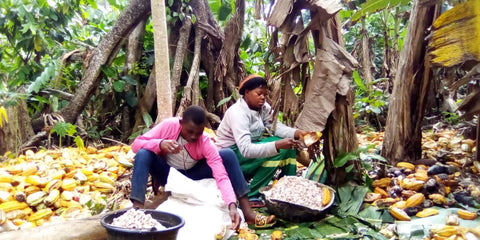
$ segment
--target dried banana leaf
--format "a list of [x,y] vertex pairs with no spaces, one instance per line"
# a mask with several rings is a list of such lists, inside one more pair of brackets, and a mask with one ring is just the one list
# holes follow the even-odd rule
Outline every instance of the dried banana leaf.
[[442,14],[433,24],[433,31],[432,40],[430,44],[430,53],[432,56],[432,62],[445,67],[449,67],[460,64],[468,60],[473,60],[480,61],[480,0],[470,0],[466,2],[458,4],[451,9]]
[[472,93],[468,95],[458,108],[457,110],[461,111],[465,111],[466,112],[462,115],[462,119],[463,118],[469,119],[475,115],[480,113],[480,91],[476,90],[478,91]]

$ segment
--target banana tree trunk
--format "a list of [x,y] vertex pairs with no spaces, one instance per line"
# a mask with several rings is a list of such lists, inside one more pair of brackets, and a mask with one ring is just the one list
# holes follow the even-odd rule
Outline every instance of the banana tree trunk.
[[363,76],[366,84],[368,88],[370,88],[371,82],[374,80],[372,72],[372,64],[370,52],[370,47],[368,33],[366,27],[365,18],[362,18],[361,23],[362,27],[361,31],[362,39],[362,63],[361,61],[363,72]]
[[397,73],[395,77],[393,91],[391,96],[382,151],[382,155],[393,164],[399,161],[412,161],[421,158],[421,137],[422,139],[421,124],[424,114],[427,96],[427,90],[431,80],[430,79],[431,70],[428,63],[430,60],[426,55],[427,43],[424,39],[428,33],[428,29],[432,24],[437,14],[439,9],[438,5],[425,6],[420,3],[422,1],[415,1],[411,12],[407,34],[398,64]]

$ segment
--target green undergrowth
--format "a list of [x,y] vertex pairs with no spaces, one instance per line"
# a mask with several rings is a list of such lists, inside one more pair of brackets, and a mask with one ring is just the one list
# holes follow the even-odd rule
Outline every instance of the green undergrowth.
[[[310,239],[389,239],[379,233],[382,223],[393,222],[393,218],[386,211],[372,207],[367,207],[362,209],[363,199],[365,195],[368,191],[368,187],[351,185],[347,185],[337,189],[335,204],[328,210],[326,217],[318,221],[297,223],[287,221],[282,219],[277,219],[276,228],[256,230],[256,234],[263,240],[271,239],[271,233],[276,230],[282,231],[284,236],[283,240]],[[268,213],[268,209],[263,208],[258,211]],[[232,236],[230,240],[238,240],[237,236]]]

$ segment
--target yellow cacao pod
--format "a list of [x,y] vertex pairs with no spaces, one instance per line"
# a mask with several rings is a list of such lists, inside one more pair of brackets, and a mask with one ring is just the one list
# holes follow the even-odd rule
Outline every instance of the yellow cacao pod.
[[273,232],[272,232],[271,236],[271,240],[281,240],[283,239],[283,235],[282,231],[277,230]]
[[53,213],[53,211],[49,208],[44,208],[46,209],[42,209],[36,212],[31,215],[30,216],[27,220],[31,222],[35,222],[41,219],[48,219]]
[[395,203],[391,206],[394,207],[396,207],[400,209],[405,209],[406,207],[406,201],[399,201]]
[[379,187],[375,187],[374,189],[374,193],[376,193],[380,194],[384,197],[389,197],[388,193],[383,189]]
[[23,170],[23,166],[20,164],[16,165],[13,165],[6,167],[7,172],[8,172],[13,175],[15,175],[21,173]]
[[385,178],[379,179],[373,181],[372,186],[374,187],[378,187],[385,188],[389,186],[390,186],[391,182],[391,178],[387,178],[389,177]]
[[110,189],[112,191],[116,190],[114,189],[116,188],[112,185],[108,183],[97,181],[98,182],[94,182],[93,185],[96,189],[96,190],[103,189]]
[[41,191],[39,187],[37,186],[30,186],[26,188],[25,189],[25,193],[26,195],[30,195],[36,192]]
[[87,181],[93,182],[97,180],[98,180],[99,176],[99,175],[98,173],[94,173],[90,175],[86,175],[87,177]]
[[473,220],[477,218],[478,214],[476,212],[472,212],[465,210],[461,210],[461,209],[457,211],[458,216],[463,219],[468,220]]
[[76,180],[71,178],[67,178],[62,181],[61,188],[65,191],[71,191],[75,189],[77,185],[76,182]]
[[121,157],[118,159],[118,163],[125,168],[129,168],[133,167],[133,163],[131,163],[128,159]]
[[42,191],[38,191],[38,192],[33,193],[28,196],[26,200],[26,201],[28,205],[33,207],[39,205],[43,200],[46,194],[46,193]]
[[401,209],[394,207],[389,207],[389,213],[396,219],[402,221],[410,221],[411,219],[405,211]]
[[418,191],[423,188],[423,186],[425,182],[423,181],[418,180],[414,178],[406,178],[401,181],[400,182],[400,187],[401,187],[405,190],[409,190]]
[[425,200],[425,196],[421,193],[417,193],[413,195],[406,200],[406,207],[414,207],[419,205]]
[[441,205],[445,205],[447,201],[445,197],[443,195],[436,193],[435,194],[431,194],[427,197],[430,199],[436,204]]
[[428,179],[428,175],[426,171],[420,171],[422,172],[417,172],[413,174],[414,178],[421,181],[425,181],[425,183]]
[[399,201],[399,199],[398,198],[394,198],[388,197],[390,198],[384,198],[376,200],[372,203],[373,206],[382,207],[387,207],[391,206],[395,203]]
[[428,208],[424,209],[416,214],[416,216],[421,218],[431,216],[436,215],[440,212],[437,209],[433,208]]
[[88,177],[89,176],[93,174],[93,169],[89,169],[86,168],[82,169],[79,171],[84,174],[84,175]]
[[74,169],[69,171],[64,175],[64,178],[74,178],[74,177],[77,172],[77,171],[78,170]]
[[52,179],[54,180],[49,181],[46,185],[44,189],[44,191],[48,193],[55,189],[59,189],[61,185],[61,181],[57,179]]
[[13,200],[11,196],[11,193],[8,191],[0,190],[0,203],[7,202],[11,200]]
[[29,175],[31,176],[27,176],[25,180],[26,183],[31,185],[36,186],[40,185],[40,181],[41,182],[45,181],[41,179],[42,178],[36,175]]
[[22,174],[21,172],[21,176],[29,176],[33,175],[38,171],[38,167],[34,165],[29,165],[31,166],[28,166],[24,168]]
[[20,210],[27,208],[29,206],[24,202],[19,202],[15,200],[6,202],[0,204],[0,210],[2,210],[6,213],[11,212],[9,211]]
[[13,176],[7,173],[0,173],[0,182],[8,183],[12,183],[13,181]]
[[53,189],[49,194],[44,200],[44,202],[47,206],[51,206],[52,205],[59,199],[60,195],[60,191],[57,189]]
[[436,229],[431,229],[431,233],[432,233],[441,237],[450,237],[457,234],[458,232],[457,227],[453,226],[445,225],[444,227]]
[[0,190],[6,191],[10,191],[12,188],[12,184],[10,183],[0,182]]
[[62,169],[55,171],[50,175],[51,179],[61,180],[64,177],[66,173],[63,169]]
[[331,197],[331,193],[329,189],[325,187],[323,187],[322,190],[322,205],[324,206],[330,203]]
[[99,175],[99,180],[102,182],[107,183],[113,186],[115,185],[115,180],[111,177],[106,174],[103,173]]
[[398,162],[396,166],[399,168],[403,168],[411,170],[414,170],[415,169],[415,165],[411,164],[413,163],[405,162]]

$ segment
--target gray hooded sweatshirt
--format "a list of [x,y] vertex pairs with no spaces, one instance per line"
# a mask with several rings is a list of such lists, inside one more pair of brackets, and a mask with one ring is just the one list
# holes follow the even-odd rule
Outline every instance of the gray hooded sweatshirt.
[[[266,128],[271,129],[272,127],[272,107],[267,103],[264,104],[260,111],[250,109],[244,99],[241,98],[227,110],[216,132],[215,144],[220,148],[225,148],[230,147],[236,144],[241,154],[246,158],[261,158],[274,156],[278,154],[274,142],[271,142],[259,144],[254,144],[252,143],[260,140]],[[274,135],[283,138],[293,138],[296,129],[286,126],[277,120],[276,129]]]

